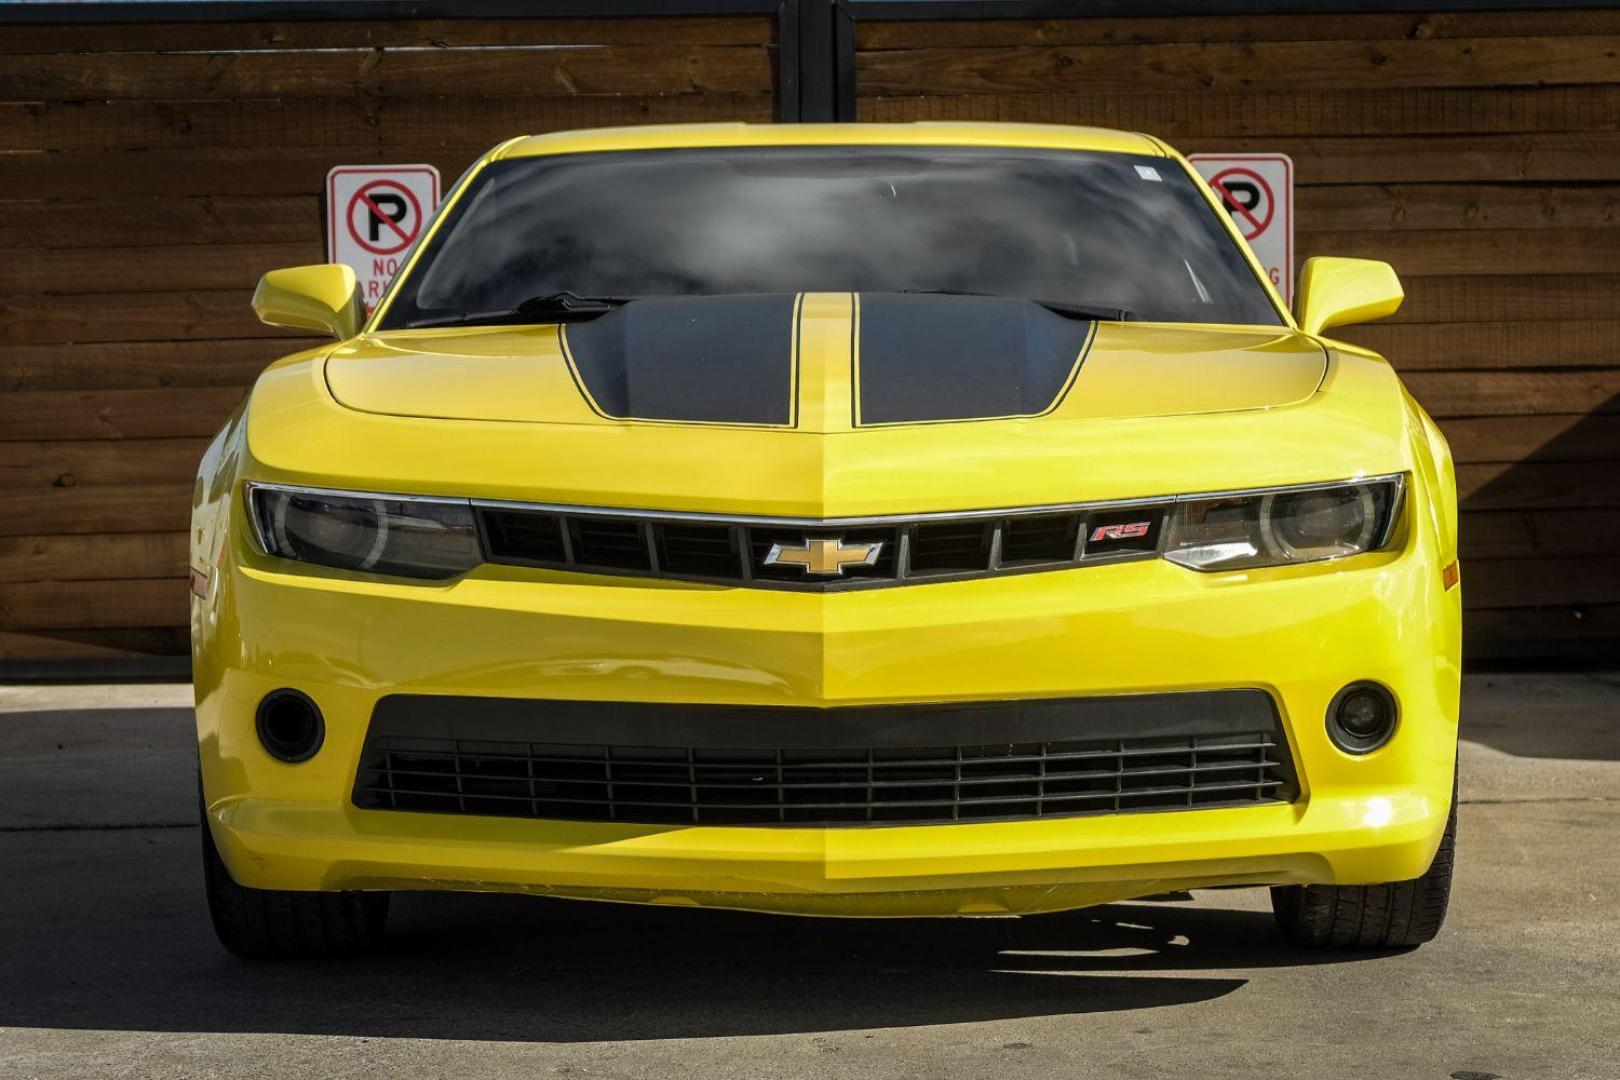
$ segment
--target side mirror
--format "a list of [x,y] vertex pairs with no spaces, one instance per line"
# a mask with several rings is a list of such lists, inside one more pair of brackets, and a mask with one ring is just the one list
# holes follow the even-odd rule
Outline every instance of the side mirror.
[[270,271],[262,277],[252,298],[252,306],[259,319],[269,325],[328,333],[341,340],[354,336],[364,320],[364,309],[354,272],[348,265],[320,264]]
[[1400,306],[1404,298],[1404,291],[1394,270],[1388,263],[1375,260],[1333,257],[1312,257],[1305,262],[1301,277],[1297,305],[1298,322],[1305,333],[1315,335],[1327,328],[1376,320],[1392,315]]

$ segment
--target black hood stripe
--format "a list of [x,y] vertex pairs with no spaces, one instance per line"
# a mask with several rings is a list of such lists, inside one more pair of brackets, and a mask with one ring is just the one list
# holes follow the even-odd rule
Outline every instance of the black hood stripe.
[[659,297],[636,300],[591,321],[559,326],[559,342],[573,377],[593,409],[605,418],[679,423],[792,427],[797,424],[797,386],[801,293],[721,296]]
[[[1076,378],[1096,332],[1096,323],[1062,316],[1027,300],[986,296],[868,293],[851,296],[851,419],[854,427],[1007,419],[1044,415],[1059,406]],[[589,321],[558,326],[559,344],[581,394],[597,414],[609,419],[662,423],[797,427],[803,294],[647,297]]]
[[1061,403],[1077,375],[1096,332],[1096,323],[1062,316],[1032,302],[1013,298],[945,295],[868,293],[857,296],[852,337],[853,423],[858,427],[1034,417],[1048,413]]

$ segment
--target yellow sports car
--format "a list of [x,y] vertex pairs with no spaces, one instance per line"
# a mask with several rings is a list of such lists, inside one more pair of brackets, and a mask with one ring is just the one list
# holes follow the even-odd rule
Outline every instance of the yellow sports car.
[[225,947],[255,956],[360,951],[379,941],[391,890],[456,889],[852,917],[1037,913],[1208,886],[1269,886],[1282,930],[1305,946],[1392,947],[1428,941],[1443,920],[1451,875],[1460,626],[1454,473],[1445,441],[1381,357],[1322,335],[1324,329],[1393,313],[1403,292],[1386,263],[1325,257],[1306,262],[1291,315],[1205,185],[1175,151],[1145,135],[1072,127],[977,124],[747,126],[723,124],[565,133],[503,142],[462,176],[369,317],[346,266],[309,266],[266,274],[253,300],[261,319],[337,339],[271,365],[207,451],[196,486],[190,567],[203,835],[210,912]]

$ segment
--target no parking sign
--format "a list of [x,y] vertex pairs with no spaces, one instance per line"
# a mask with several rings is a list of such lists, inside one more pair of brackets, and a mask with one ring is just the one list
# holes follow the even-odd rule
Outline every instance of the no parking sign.
[[1294,281],[1293,256],[1293,172],[1291,159],[1281,154],[1198,154],[1188,159],[1217,195],[1285,301],[1291,304]]
[[328,261],[348,264],[356,273],[368,312],[375,306],[439,202],[440,186],[438,170],[430,165],[386,165],[378,166],[336,166],[327,175]]

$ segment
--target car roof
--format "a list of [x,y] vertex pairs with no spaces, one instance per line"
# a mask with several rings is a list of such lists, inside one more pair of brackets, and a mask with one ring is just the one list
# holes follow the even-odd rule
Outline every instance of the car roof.
[[770,124],[720,123],[642,126],[558,132],[512,139],[490,152],[490,160],[546,155],[629,150],[711,147],[810,146],[818,145],[973,146],[1084,150],[1166,156],[1164,145],[1143,134],[1099,128],[1059,125],[979,122],[919,122],[892,124]]

